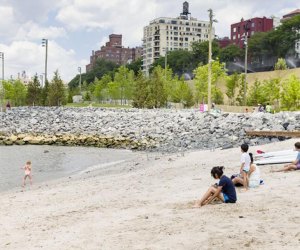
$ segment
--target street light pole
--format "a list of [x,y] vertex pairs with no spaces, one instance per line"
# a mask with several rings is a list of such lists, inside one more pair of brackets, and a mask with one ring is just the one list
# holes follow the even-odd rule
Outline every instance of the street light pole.
[[165,51],[165,68],[164,66],[165,70],[165,81],[167,78],[167,57],[168,49],[166,46]]
[[0,52],[0,58],[2,58],[2,81],[4,81],[4,52]]
[[245,77],[244,82],[244,106],[246,106],[247,102],[246,97],[247,99],[247,74],[248,68],[247,70],[248,63],[247,65],[248,57],[248,32],[250,29],[249,25],[251,25],[251,20],[248,20],[244,26],[245,34],[245,38],[244,42],[245,48],[245,54],[244,73]]
[[213,17],[213,13],[212,9],[210,9],[208,10],[209,14],[209,20],[210,18],[209,25],[209,44],[208,61],[208,111],[210,111],[211,107],[211,81],[212,75],[211,77],[212,71],[211,73],[212,64],[211,66],[212,60],[212,33]]
[[79,83],[80,95],[81,93],[81,67],[78,67],[78,70],[80,74],[79,79]]
[[47,80],[47,68],[48,52],[48,39],[42,39],[42,46],[45,47],[46,51],[45,52],[45,84]]

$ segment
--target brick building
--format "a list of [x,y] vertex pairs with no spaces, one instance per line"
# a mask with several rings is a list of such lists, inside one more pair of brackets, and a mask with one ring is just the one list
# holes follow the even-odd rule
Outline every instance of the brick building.
[[264,17],[262,18],[258,17],[246,20],[243,19],[239,22],[231,25],[231,42],[241,47],[242,48],[244,44],[244,40],[245,34],[246,32],[249,39],[254,33],[259,32],[265,32],[269,31],[273,29],[273,19]]
[[229,37],[225,37],[217,39],[218,45],[219,43],[220,48],[224,48],[231,44],[231,41]]
[[86,67],[86,72],[90,71],[93,67],[97,59],[101,58],[106,60],[111,61],[119,65],[129,63],[136,60],[141,57],[142,53],[142,47],[130,48],[124,48],[122,45],[122,35],[120,34],[112,34],[110,35],[109,36],[109,42],[107,42],[105,46],[102,46],[100,50],[94,51],[92,51],[92,55],[90,57],[90,62]]

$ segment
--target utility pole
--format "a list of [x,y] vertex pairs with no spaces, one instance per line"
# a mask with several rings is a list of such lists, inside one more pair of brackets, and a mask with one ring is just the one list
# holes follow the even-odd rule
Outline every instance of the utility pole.
[[78,71],[80,75],[79,78],[79,82],[80,96],[81,94],[81,67],[78,67]]
[[44,52],[46,53],[45,56],[45,84],[47,81],[47,68],[48,52],[48,39],[42,39],[42,46],[45,47],[46,51]]
[[209,14],[209,44],[208,61],[208,111],[210,111],[211,107],[211,81],[212,75],[211,77],[212,71],[212,64],[211,66],[212,60],[212,33],[213,17],[213,13],[212,9],[210,9],[208,10]]
[[4,81],[4,52],[0,52],[0,60],[2,57],[2,81]]
[[244,26],[245,34],[245,38],[244,42],[245,48],[245,54],[244,73],[245,77],[244,82],[244,106],[246,106],[247,102],[246,97],[247,99],[247,74],[248,68],[247,70],[248,52],[248,31],[250,30],[251,20],[248,20]]
[[167,78],[167,57],[168,49],[166,46],[165,51],[165,68],[164,66],[165,70],[165,81]]

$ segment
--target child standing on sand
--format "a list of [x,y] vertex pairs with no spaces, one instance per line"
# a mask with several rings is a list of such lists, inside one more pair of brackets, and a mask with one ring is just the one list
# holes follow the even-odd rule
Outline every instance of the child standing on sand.
[[223,174],[223,166],[212,167],[211,173],[212,177],[216,179],[220,179],[219,184],[216,184],[210,187],[200,200],[195,203],[194,208],[197,208],[208,204],[216,198],[220,200],[225,203],[235,203],[237,199],[236,195],[236,191],[231,179],[224,175]]
[[243,186],[244,186],[246,190],[248,190],[249,174],[251,162],[251,159],[248,153],[247,154],[249,147],[247,144],[242,144],[241,147],[241,153],[242,151],[241,159],[241,163],[240,172],[242,176],[243,180]]
[[281,169],[273,171],[276,172],[280,172],[294,170],[300,170],[300,142],[296,142],[294,145],[295,147],[295,151],[298,151],[298,153],[296,158],[297,159],[292,162],[288,164],[284,165],[285,166]]
[[31,161],[27,161],[24,167],[20,168],[23,169],[24,169],[25,173],[23,180],[22,187],[23,187],[27,184],[25,183],[27,176],[30,180],[30,185],[32,185],[32,177],[31,172],[32,170]]

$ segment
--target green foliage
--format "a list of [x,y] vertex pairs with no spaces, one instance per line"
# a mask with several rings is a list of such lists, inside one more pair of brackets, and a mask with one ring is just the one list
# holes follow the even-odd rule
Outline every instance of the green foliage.
[[48,97],[49,105],[52,106],[59,106],[65,104],[66,104],[66,92],[64,84],[59,75],[58,71],[54,71],[54,76],[50,84],[49,83]]
[[173,85],[172,97],[171,101],[176,103],[180,103],[183,104],[184,107],[190,107],[194,105],[194,100],[192,91],[186,82],[182,79],[175,78],[173,81]]
[[295,110],[300,108],[300,79],[295,76],[296,75],[291,75],[289,79],[283,82],[281,96],[281,103],[283,107],[289,110]]
[[[208,58],[209,42],[207,41],[203,41],[205,42],[198,41],[200,42],[194,42],[192,45],[193,57],[197,65],[201,64],[203,65],[208,64]],[[215,59],[219,56],[220,50],[218,43],[215,41],[213,41],[212,44],[212,58]]]
[[281,58],[278,58],[277,63],[275,65],[275,70],[285,70],[287,69],[287,65],[285,59]]
[[12,105],[15,106],[21,106],[26,104],[26,100],[27,90],[26,86],[19,80],[14,80],[16,81],[3,81],[2,83],[3,85],[4,99],[10,100]]
[[49,83],[47,79],[45,82],[45,84],[43,88],[42,87],[41,100],[41,104],[45,106],[48,106],[49,104],[48,96],[49,88]]
[[167,92],[165,86],[165,82],[164,71],[160,66],[156,66],[158,67],[155,67],[151,75],[149,82],[149,90],[146,102],[146,107],[149,108],[160,108],[165,106],[167,101]]
[[[181,77],[181,75],[187,72],[192,72],[197,66],[197,64],[195,60],[194,61],[193,53],[189,51],[185,50],[177,50],[175,51],[169,51],[167,54],[167,64],[170,69],[178,76]],[[161,66],[163,69],[165,66],[165,57],[160,57],[160,58],[156,60],[153,64],[152,69],[156,67],[157,66]]]
[[35,105],[40,105],[42,100],[42,90],[37,74],[36,74],[33,79],[33,81],[30,81],[27,87],[27,104],[30,105],[34,106]]
[[148,84],[149,86],[149,81],[144,75],[141,70],[139,72],[136,78],[134,87],[133,96],[133,104],[132,102],[133,107],[140,108],[145,108],[147,99],[148,99],[149,91]]
[[226,94],[229,99],[230,103],[230,105],[235,105],[235,100],[236,92],[238,84],[239,78],[240,77],[239,74],[236,73],[226,78]]
[[[227,76],[226,75],[225,64],[218,61],[213,61],[212,64],[212,76],[211,80],[212,100],[214,103],[219,104],[223,103],[223,95],[219,88],[216,84],[218,80],[223,78]],[[207,103],[208,91],[208,64],[203,66],[199,66],[194,72],[195,76],[195,81],[196,89],[198,94],[197,99],[198,97],[200,102]]]
[[221,62],[233,62],[236,60],[240,60],[243,58],[244,54],[244,51],[238,46],[233,44],[221,49],[220,48],[219,54],[219,58]]
[[[239,105],[244,105],[247,100],[245,100],[245,74],[240,74],[239,77],[237,84],[237,89],[238,95],[237,93],[236,101],[237,101]],[[248,84],[246,84],[246,93],[247,95],[248,88]]]
[[300,39],[300,34],[298,31],[300,28],[300,15],[298,15],[286,21],[285,21],[275,30],[270,31],[266,32],[255,33],[249,40],[249,53],[253,61],[261,63],[271,59],[275,63],[278,58],[283,58],[287,56],[295,56],[295,42]]
[[135,75],[138,75],[138,73],[142,68],[142,57],[136,60],[137,61],[131,62],[132,63],[126,65],[126,66],[128,69],[133,71]]

